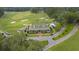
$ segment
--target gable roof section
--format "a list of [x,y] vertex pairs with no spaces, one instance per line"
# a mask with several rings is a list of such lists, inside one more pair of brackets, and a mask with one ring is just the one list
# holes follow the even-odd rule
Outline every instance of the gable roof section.
[[29,30],[49,30],[49,28],[48,24],[34,24],[36,25],[29,26]]

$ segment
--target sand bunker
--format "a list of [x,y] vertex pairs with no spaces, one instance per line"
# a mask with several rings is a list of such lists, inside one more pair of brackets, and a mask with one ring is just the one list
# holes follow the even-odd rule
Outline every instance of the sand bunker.
[[45,19],[45,17],[41,17],[40,19]]
[[16,22],[16,21],[12,21],[11,24],[17,23]]

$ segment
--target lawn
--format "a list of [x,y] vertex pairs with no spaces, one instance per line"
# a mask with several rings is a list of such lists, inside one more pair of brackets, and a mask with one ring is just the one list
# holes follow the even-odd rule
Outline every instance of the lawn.
[[39,42],[43,47],[47,45],[48,43],[48,41],[46,40],[44,41],[39,41]]
[[1,18],[0,19],[0,30],[5,31],[12,33],[16,33],[16,29],[17,30],[29,24],[36,24],[49,23],[53,22],[54,19],[50,19],[47,15],[47,14],[43,12],[37,13],[36,14],[29,11],[24,11],[26,12],[5,12],[5,15]]
[[67,24],[66,29],[58,36],[53,38],[53,40],[56,40],[61,38],[66,35],[73,29],[74,25],[75,24]]
[[79,30],[78,30],[75,35],[71,37],[67,40],[59,44],[48,49],[49,51],[53,50],[51,51],[79,51]]

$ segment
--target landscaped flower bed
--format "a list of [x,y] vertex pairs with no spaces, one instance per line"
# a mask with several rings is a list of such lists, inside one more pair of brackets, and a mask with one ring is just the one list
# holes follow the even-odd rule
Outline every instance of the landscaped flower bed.
[[39,33],[41,34],[28,34],[28,37],[32,37],[43,36],[50,36],[52,34],[50,33],[43,33],[45,34]]

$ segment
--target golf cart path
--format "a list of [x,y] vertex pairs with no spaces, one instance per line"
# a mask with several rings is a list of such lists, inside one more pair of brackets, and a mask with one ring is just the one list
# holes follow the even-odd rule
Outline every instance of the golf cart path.
[[53,41],[51,41],[53,42],[45,46],[43,50],[45,51],[54,46],[57,44],[58,44],[66,40],[72,36],[77,32],[78,28],[78,26],[76,24],[73,29],[70,33],[63,37],[57,40]]

